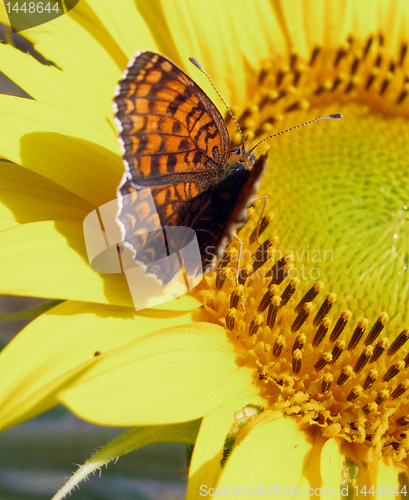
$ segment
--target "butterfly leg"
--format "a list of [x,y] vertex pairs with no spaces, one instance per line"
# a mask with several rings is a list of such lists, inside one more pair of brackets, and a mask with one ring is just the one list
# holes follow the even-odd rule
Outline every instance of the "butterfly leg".
[[250,243],[254,243],[256,240],[258,244],[259,243],[258,239],[261,234],[266,228],[272,217],[270,214],[264,215],[268,200],[268,195],[261,195],[252,199],[251,205],[258,201],[263,200],[263,204],[261,213],[258,220],[256,227],[252,233],[250,237]]
[[[232,234],[232,237],[237,241],[239,245],[239,249],[237,257],[237,265],[235,273],[235,279],[236,285],[237,287],[241,286],[241,289],[245,281],[245,279],[243,280],[241,275],[241,271],[243,271],[240,266],[241,264],[242,252],[244,243],[239,237],[236,232],[235,230]],[[245,307],[242,294],[241,292],[239,296],[240,298],[240,302],[242,306],[243,312],[245,309]],[[237,292],[240,289],[236,288]]]
[[235,276],[236,285],[239,285],[239,273],[241,261],[243,245],[244,244],[237,234],[236,231],[233,231],[232,236],[238,243],[239,245],[239,249],[237,259],[237,265],[236,269]]

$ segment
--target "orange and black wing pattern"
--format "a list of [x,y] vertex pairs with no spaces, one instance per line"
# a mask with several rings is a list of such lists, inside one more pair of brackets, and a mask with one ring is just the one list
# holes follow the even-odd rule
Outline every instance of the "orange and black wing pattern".
[[[182,226],[193,227],[205,208],[210,202],[212,188],[218,185],[223,175],[225,163],[230,153],[230,139],[225,121],[213,103],[191,78],[164,56],[150,52],[141,52],[133,58],[118,85],[114,100],[115,118],[119,131],[119,137],[126,171],[118,191],[120,209],[117,219],[121,227],[124,239],[133,250],[135,260],[145,265],[148,271],[166,284],[172,277],[172,270],[158,270],[154,262],[166,256],[166,245],[163,241],[163,226]],[[155,207],[146,200],[145,188],[151,189]]]
[[[213,177],[219,175],[224,163],[230,154],[230,139],[225,121],[213,103],[193,80],[172,62],[161,55],[150,52],[143,52],[134,57],[127,68],[119,85],[114,99],[115,117],[119,130],[119,137],[122,147],[124,160],[135,186],[143,187],[192,182],[210,183]],[[192,197],[196,194],[192,189]]]

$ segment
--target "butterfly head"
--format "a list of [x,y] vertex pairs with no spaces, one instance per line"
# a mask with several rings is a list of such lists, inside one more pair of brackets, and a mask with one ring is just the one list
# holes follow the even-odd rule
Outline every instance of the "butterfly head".
[[234,164],[240,164],[244,166],[249,170],[254,165],[257,160],[256,156],[252,152],[248,144],[247,140],[244,140],[241,146],[232,149],[229,160],[229,163]]
[[256,156],[242,146],[243,147],[239,147],[235,148],[231,151],[231,155],[236,155],[243,158],[244,159],[248,159],[254,164],[257,160]]

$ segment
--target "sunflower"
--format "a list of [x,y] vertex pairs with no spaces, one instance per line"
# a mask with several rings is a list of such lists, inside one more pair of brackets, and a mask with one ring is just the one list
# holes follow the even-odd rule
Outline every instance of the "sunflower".
[[[226,493],[302,495],[399,495],[404,493],[408,461],[408,356],[403,352],[408,336],[408,203],[404,180],[408,174],[406,117],[409,109],[408,39],[409,11],[405,1],[254,2],[248,3],[207,1],[200,5],[190,1],[122,2],[120,9],[107,0],[82,0],[70,13],[24,34],[50,64],[45,65],[8,45],[0,45],[1,69],[34,99],[0,96],[1,156],[13,163],[3,163],[0,247],[0,288],[5,293],[65,300],[29,325],[0,355],[0,426],[6,429],[61,403],[83,418],[99,424],[137,426],[131,449],[158,440],[196,441],[189,472],[187,498]],[[271,134],[326,114],[343,113],[343,122],[324,121],[262,144],[257,152],[269,147],[269,162],[259,193],[268,195],[268,207],[262,216],[257,202],[250,208],[249,221],[239,234],[243,248],[232,242],[215,268],[192,293],[157,307],[135,313],[123,274],[99,274],[90,269],[83,241],[82,220],[96,207],[113,199],[123,171],[111,106],[115,86],[129,59],[141,48],[162,53],[187,70],[217,104],[217,97],[203,75],[185,63],[191,54],[204,65],[237,118],[244,134],[254,145]],[[226,115],[233,144],[240,136]],[[188,423],[202,418],[198,435]],[[129,451],[129,447],[115,448],[116,455]],[[0,21],[8,23],[4,10]]]

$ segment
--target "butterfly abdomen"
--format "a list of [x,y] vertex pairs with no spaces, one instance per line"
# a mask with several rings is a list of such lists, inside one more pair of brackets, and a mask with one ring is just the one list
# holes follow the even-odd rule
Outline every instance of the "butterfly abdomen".
[[236,220],[232,221],[232,215],[236,208],[238,200],[250,176],[250,170],[240,163],[236,163],[224,172],[223,178],[216,184],[210,188],[210,198],[209,202],[201,212],[195,223],[191,226],[196,232],[201,251],[202,263],[204,269],[212,265],[215,259],[216,251],[219,253],[221,242],[224,236],[230,237],[229,227],[233,225],[233,229],[240,223],[245,222],[245,218],[240,217]]

